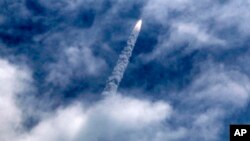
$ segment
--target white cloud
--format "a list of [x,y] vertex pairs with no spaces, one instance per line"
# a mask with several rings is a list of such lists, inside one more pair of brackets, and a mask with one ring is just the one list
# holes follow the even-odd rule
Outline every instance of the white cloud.
[[235,70],[226,70],[223,65],[213,65],[213,67],[208,69],[208,68],[205,69],[203,73],[194,80],[189,92],[192,96],[193,98],[191,99],[201,100],[205,99],[204,103],[209,103],[221,105],[234,105],[234,107],[238,106],[239,107],[245,106],[248,102],[249,100],[249,96],[250,88],[249,86],[250,82],[247,76]]
[[[158,59],[164,64],[168,61],[165,57],[179,46],[183,47],[183,54],[188,53],[194,49],[200,50],[207,47],[217,53],[219,48],[225,50],[239,47],[244,48],[238,44],[244,42],[249,36],[249,29],[250,15],[248,11],[250,3],[249,0],[212,1],[208,0],[201,1],[199,0],[180,0],[174,1],[168,0],[164,1],[160,0],[150,0],[143,9],[145,19],[155,21],[168,30],[162,31],[158,38],[158,42],[151,53],[141,56],[144,61]],[[173,116],[177,122],[174,126],[183,128],[186,132],[184,136],[193,140],[218,141],[227,125],[223,123],[226,118],[230,117],[230,114],[241,108],[246,108],[249,102],[250,84],[248,73],[247,61],[249,57],[243,57],[239,59],[239,64],[230,63],[233,67],[240,65],[240,68],[237,69],[215,63],[210,64],[203,60],[199,63],[193,62],[192,67],[197,70],[197,66],[201,66],[201,69],[198,69],[200,74],[193,78],[191,84],[180,92],[173,94],[174,103],[178,103],[174,108],[175,113]],[[243,74],[242,67],[246,71]],[[247,52],[245,56],[249,56]],[[174,57],[174,59],[179,59]]]
[[96,106],[95,110],[94,115],[98,114],[104,114],[105,117],[109,117],[111,118],[113,122],[122,123],[126,123],[126,125],[122,125],[125,127],[132,128],[139,128],[143,127],[152,123],[158,122],[163,120],[170,116],[171,111],[171,107],[169,105],[162,101],[163,102],[158,102],[152,103],[149,101],[136,99],[125,97],[118,96],[114,96],[106,99],[102,102]]
[[154,51],[148,56],[146,56],[146,59],[152,59],[159,58],[164,55],[168,53],[179,45],[183,43],[187,44],[186,48],[191,49],[197,49],[209,47],[214,50],[221,48],[225,49],[232,48],[236,47],[234,43],[239,41],[239,40],[248,38],[250,29],[249,23],[250,21],[250,15],[248,11],[250,5],[248,0],[232,0],[223,2],[204,0],[206,1],[192,0],[180,0],[174,1],[168,0],[164,1],[158,0],[151,0],[145,5],[143,13],[146,20],[151,20],[156,21],[166,28],[162,29],[171,29],[158,36],[158,43],[154,49]]
[[[223,65],[212,62],[201,63],[201,73],[195,77],[193,81],[188,88],[182,90],[182,92],[174,94],[174,98],[179,97],[178,101],[181,103],[179,107],[178,104],[175,108],[176,113],[172,116],[178,121],[184,124],[177,124],[174,126],[178,126],[184,125],[183,128],[188,130],[186,137],[191,138],[194,140],[215,141],[220,140],[221,135],[228,125],[224,125],[223,122],[226,118],[230,117],[232,113],[241,108],[245,108],[249,101],[250,83],[249,78],[245,75],[235,70],[228,68]],[[199,134],[196,133],[199,132]]]
[[29,89],[29,84],[31,80],[30,74],[28,70],[22,67],[19,67],[12,64],[5,60],[1,59],[0,60],[0,112],[0,116],[1,114],[0,122],[1,126],[0,131],[0,139],[1,141],[5,141],[12,140],[12,138],[16,136],[16,131],[20,128],[21,116],[22,114],[16,100],[17,95],[18,95],[24,92],[28,89]]
[[198,45],[199,44],[204,44],[217,45],[215,44],[223,45],[224,43],[225,42],[221,40],[216,38],[211,35],[210,35],[205,31],[200,28],[199,25],[192,23],[174,23],[174,25],[172,25],[174,28],[172,32],[170,39],[171,37],[170,42],[172,42],[176,44],[178,44],[181,42],[191,42],[194,47]]
[[95,56],[94,55],[91,50],[87,47],[79,47],[75,46],[73,47],[65,48],[63,52],[58,58],[58,62],[50,64],[48,68],[49,68],[49,74],[46,80],[60,86],[66,86],[69,82],[72,77],[96,76],[100,75],[102,70],[106,68],[106,63],[102,58]]
[[[215,14],[218,25],[219,28],[232,27],[236,26],[242,35],[240,36],[246,36],[250,34],[250,24],[249,26],[250,18],[250,14],[248,11],[250,5],[250,1],[248,0],[232,0],[227,3],[227,4],[220,7],[217,8],[219,8],[216,14]],[[214,12],[216,12],[215,10]]]
[[[213,65],[203,64],[207,66],[205,71],[199,75],[191,85],[181,93],[176,95],[176,97],[181,96],[180,100],[185,105],[173,107],[163,101],[157,101],[153,102],[149,100],[141,99],[118,95],[107,97],[98,102],[86,107],[79,103],[74,103],[70,106],[60,108],[51,113],[47,116],[43,116],[40,122],[29,131],[22,130],[21,125],[22,118],[20,108],[15,104],[15,95],[25,90],[27,83],[30,79],[29,72],[12,65],[6,61],[1,61],[0,78],[0,82],[5,82],[6,86],[0,88],[1,92],[5,92],[0,96],[6,101],[0,104],[0,108],[5,109],[6,105],[8,110],[1,110],[1,115],[9,116],[0,120],[1,124],[5,127],[0,130],[0,139],[4,141],[10,139],[14,141],[40,141],[44,140],[57,141],[71,141],[90,140],[95,141],[99,140],[144,141],[159,141],[164,140],[175,141],[187,138],[191,138],[195,140],[215,141],[219,139],[220,134],[223,129],[222,120],[236,108],[245,106],[248,101],[249,81],[244,75],[240,74],[236,71],[228,70],[222,66],[214,64]],[[231,104],[233,108],[229,110],[227,106]],[[198,133],[195,137],[190,135]]]
[[82,107],[78,104],[75,105],[70,107],[66,107],[65,109],[60,109],[53,114],[46,118],[41,121],[38,125],[34,127],[31,131],[21,135],[15,140],[22,141],[41,141],[45,140],[56,141],[74,141],[76,136],[80,131],[81,127],[84,126],[87,117],[86,116],[83,112],[83,111]]
[[[224,127],[223,126],[222,122],[221,122],[225,115],[223,110],[214,108],[212,108],[208,110],[198,114],[194,119],[192,125],[192,129],[190,134],[195,135],[193,138],[200,138],[204,140],[204,141],[208,141],[219,140],[219,136]],[[200,134],[197,134],[198,133]]]
[[191,2],[187,0],[174,0],[176,1],[170,0],[149,0],[145,6],[144,8],[143,15],[144,16],[149,17],[159,22],[159,21],[164,24],[165,24],[166,21],[164,21],[168,18],[169,14],[168,12],[174,9],[179,10],[184,10],[182,9],[186,8],[187,4]]
[[[101,140],[140,140],[146,136],[145,141],[148,141],[157,134],[159,130],[159,126],[166,120],[171,116],[171,106],[163,101],[156,102],[152,102],[145,100],[141,100],[133,98],[125,97],[117,95],[118,96],[114,96],[108,97],[93,105],[88,108],[84,108],[79,104],[73,104],[73,105],[59,110],[54,114],[47,118],[42,120],[32,131],[23,135],[20,140],[23,141],[43,141],[41,140],[60,141],[62,140],[67,141],[90,140],[94,141]],[[150,136],[145,135],[147,130],[153,130]]]
[[92,51],[88,48],[82,48],[82,49],[74,47],[70,47],[65,50],[65,53],[67,57],[69,63],[73,68],[78,67],[83,64],[86,72],[89,75],[96,75],[100,73],[100,69],[102,69],[103,68],[105,64],[104,60],[93,55]]

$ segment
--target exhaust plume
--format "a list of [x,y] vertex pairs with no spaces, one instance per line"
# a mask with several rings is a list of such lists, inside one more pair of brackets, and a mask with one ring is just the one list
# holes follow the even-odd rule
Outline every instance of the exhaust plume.
[[117,91],[117,89],[121,80],[122,80],[123,76],[129,62],[129,58],[131,57],[132,53],[134,47],[140,31],[141,30],[142,20],[140,19],[136,24],[133,29],[127,41],[127,44],[124,48],[119,56],[118,60],[112,72],[111,76],[109,76],[108,81],[107,79],[106,85],[102,93],[104,95],[111,94],[115,94]]

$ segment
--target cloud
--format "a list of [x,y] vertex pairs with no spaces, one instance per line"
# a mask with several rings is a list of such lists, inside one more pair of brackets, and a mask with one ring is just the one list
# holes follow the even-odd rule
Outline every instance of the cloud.
[[[172,107],[167,103],[163,101],[159,101],[153,102],[149,100],[132,98],[133,97],[126,97],[119,95],[111,96],[107,97],[100,101],[86,107],[82,103],[76,102],[68,106],[59,108],[54,112],[43,115],[37,124],[29,130],[25,129],[23,124],[24,118],[27,113],[22,113],[22,109],[18,104],[18,95],[28,91],[28,90],[32,88],[31,81],[32,83],[31,73],[27,68],[14,65],[5,60],[1,59],[0,62],[1,70],[0,81],[2,85],[0,86],[1,94],[1,101],[0,108],[2,117],[0,121],[2,127],[0,131],[0,139],[4,141],[10,140],[17,141],[40,141],[45,140],[56,141],[63,140],[67,141],[90,140],[97,140],[101,139],[106,140],[115,140],[119,139],[124,140],[140,140],[143,136],[146,140],[151,140],[158,132],[163,130],[162,124],[171,117]],[[155,129],[156,131],[149,133],[153,135],[145,137],[144,133]]]
[[222,130],[224,130],[224,128],[221,121],[223,120],[224,116],[226,116],[224,113],[225,111],[218,109],[210,109],[206,111],[197,115],[192,123],[191,131],[192,132],[188,133],[193,135],[198,132],[199,132],[199,134],[193,137],[189,137],[197,140],[201,139],[207,141],[215,140],[219,140],[220,138],[219,139]]
[[[207,63],[204,63],[200,66],[202,70],[200,74],[195,77],[190,85],[180,93],[176,93],[173,95],[174,101],[181,104],[174,107],[176,114],[174,117],[176,117],[179,124],[175,125],[187,125],[182,128],[190,128],[188,132],[187,137],[193,140],[205,140],[209,141],[214,140],[214,141],[221,140],[221,135],[223,132],[227,132],[226,127],[227,125],[223,125],[223,121],[227,118],[231,116],[231,114],[241,109],[246,107],[249,102],[249,93],[250,91],[249,86],[250,82],[248,77],[237,70],[233,70],[228,68],[223,65],[208,61]],[[200,134],[193,136],[188,136],[194,134],[198,132]]]
[[[0,121],[2,127],[0,131],[0,139],[4,141],[10,140],[17,141],[40,141],[44,140],[57,141],[62,140],[66,141],[95,140],[103,139],[104,140],[141,140],[143,137],[145,141],[154,139],[158,132],[164,132],[162,124],[171,117],[172,107],[167,103],[163,101],[159,101],[153,102],[149,100],[132,98],[119,95],[111,96],[107,97],[100,101],[86,107],[78,101],[68,106],[59,108],[54,112],[43,115],[37,124],[29,130],[25,129],[23,124],[24,118],[27,113],[22,113],[22,109],[18,104],[18,95],[28,91],[28,90],[32,88],[31,81],[32,83],[31,73],[27,68],[14,65],[5,60],[1,59],[0,62],[1,70],[0,81],[2,85],[0,86],[1,94],[1,101],[0,108],[2,117]],[[150,135],[145,136],[145,133],[150,131]]]
[[[42,119],[31,131],[21,135],[19,138],[22,141],[38,141],[48,139],[53,141],[62,140],[68,141],[89,140],[120,140],[124,141],[135,140],[152,141],[168,140],[173,141],[183,139],[213,141],[220,140],[221,133],[225,130],[223,123],[224,119],[237,109],[245,107],[248,102],[249,96],[249,81],[247,77],[235,70],[230,70],[221,65],[210,61],[205,64],[201,64],[202,73],[196,77],[190,86],[181,92],[174,95],[174,97],[179,99],[171,101],[183,104],[172,106],[164,101],[157,101],[153,102],[149,100],[141,99],[125,96],[117,95],[106,97],[100,101],[86,107],[78,102],[66,107],[57,109],[54,113]],[[198,131],[200,133],[193,137]],[[228,109],[231,104],[232,109]]]
[[[151,102],[147,100],[141,100],[133,98],[125,97],[119,95],[115,96],[108,97],[87,108],[83,108],[81,104],[77,103],[67,107],[57,110],[56,112],[44,119],[35,127],[29,132],[19,137],[21,141],[41,141],[45,139],[53,141],[65,140],[66,141],[91,140],[95,141],[100,140],[118,140],[116,139],[125,140],[140,140],[144,137],[147,130],[152,130],[151,134],[157,134],[158,131],[161,124],[171,116],[171,106],[165,102],[161,101],[155,102]],[[144,139],[146,141],[151,139],[151,135]],[[152,131],[155,129],[157,131]]]
[[47,140],[54,141],[64,140],[65,141],[74,141],[75,136],[80,132],[80,128],[84,125],[86,118],[85,114],[84,116],[82,109],[79,104],[74,106],[65,108],[66,109],[61,109],[50,115],[46,118],[41,120],[38,125],[34,127],[31,131],[27,132],[25,132],[17,137],[16,138],[17,141],[41,141],[45,139]]
[[[0,18],[0,32],[1,56],[18,59],[21,55],[31,68],[29,69],[1,58],[0,65],[0,92],[0,115],[3,115],[1,119],[0,140],[27,141],[33,141],[48,140],[52,141],[109,140],[132,141],[193,140],[217,141],[224,139],[225,127],[229,125],[231,114],[241,109],[246,109],[249,102],[249,83],[248,62],[249,12],[249,0],[222,0],[218,1],[202,0],[153,0],[129,2],[123,0],[115,1],[67,0],[21,0],[17,2],[12,0],[0,3],[2,7]],[[75,94],[77,98],[88,94],[87,86],[99,92],[102,88],[96,86],[104,85],[107,77],[112,68],[119,52],[123,46],[133,24],[140,16],[145,21],[134,54],[141,57],[133,57],[124,82],[121,86],[124,90],[123,95],[133,95],[127,91],[132,91],[131,87],[140,91],[140,96],[150,98],[138,98],[118,95],[89,103],[79,102],[81,98],[77,99],[77,103],[73,97],[70,104],[59,98],[51,98],[50,95],[71,96]],[[56,107],[51,106],[46,114],[37,112],[44,107],[36,106],[36,102],[18,98],[21,95],[28,99],[34,94],[28,90],[33,88],[30,84],[32,80],[36,82],[37,96],[46,97],[48,101],[38,100],[46,103],[45,107],[52,104],[47,103],[55,103]],[[24,124],[29,116],[39,116],[39,120],[27,129]],[[209,57],[213,59],[213,62],[206,61]],[[172,101],[170,105],[165,99]],[[95,92],[95,97],[100,97]]]
[[198,78],[194,80],[189,90],[189,92],[192,96],[193,101],[194,99],[199,101],[204,99],[205,100],[203,104],[208,103],[206,104],[225,105],[234,105],[234,107],[245,107],[249,100],[249,95],[250,89],[249,85],[250,83],[249,78],[245,75],[236,70],[231,70],[229,69],[227,70],[224,65],[221,65],[213,64],[210,69],[205,68],[207,69],[200,75],[196,77]]
[[19,95],[26,92],[30,89],[29,87],[32,80],[30,74],[29,70],[27,70],[27,68],[11,64],[8,60],[0,59],[0,84],[1,82],[0,90],[1,94],[0,95],[0,113],[1,117],[0,122],[1,126],[0,133],[0,140],[4,141],[11,140],[16,137],[16,132],[21,126],[20,124],[22,120],[22,113],[16,100],[18,96]]
[[[189,50],[195,49],[196,50],[204,49],[208,48],[209,50],[228,49],[239,47],[236,45],[243,44],[249,35],[249,25],[250,17],[246,9],[250,2],[242,0],[238,1],[237,0],[221,1],[214,2],[210,1],[186,0],[168,1],[170,0],[164,1],[158,0],[156,1],[148,1],[146,5],[143,10],[143,15],[145,19],[155,21],[159,23],[166,29],[170,29],[158,36],[158,44],[154,47],[154,51],[145,58],[148,59],[155,59],[170,53],[173,50],[181,46],[185,46],[184,49]],[[234,11],[233,13],[230,11]]]
[[[11,118],[4,118],[3,122],[5,127],[3,132],[2,140],[11,139],[15,141],[40,141],[44,139],[54,141],[64,140],[67,141],[93,140],[119,140],[123,141],[135,140],[152,141],[168,140],[173,141],[187,138],[195,140],[215,141],[220,139],[220,135],[223,128],[222,121],[236,109],[246,106],[249,98],[248,91],[249,80],[243,75],[236,71],[228,70],[222,65],[211,63],[200,65],[206,68],[201,74],[196,77],[190,86],[174,97],[182,97],[175,102],[181,101],[185,105],[177,106],[172,106],[164,101],[154,101],[118,95],[107,97],[90,105],[86,106],[78,101],[71,104],[71,105],[59,108],[43,117],[40,120],[34,127],[29,130],[22,129],[22,116],[20,108],[15,103],[16,97],[3,96],[8,104],[9,110],[4,113],[5,115],[13,107]],[[11,64],[4,60],[0,62],[2,67],[0,80],[7,82],[5,87],[1,88],[1,91],[6,91],[10,96],[30,88],[25,87],[30,82],[30,72],[26,70]],[[22,86],[20,89],[14,89],[12,84]],[[234,108],[228,109],[228,105],[233,105]],[[198,132],[201,133],[194,137],[193,135]]]
[[101,74],[102,70],[105,70],[106,66],[106,62],[101,58],[93,55],[93,53],[90,49],[89,47],[74,46],[72,47],[65,48],[61,55],[59,57],[58,62],[49,64],[48,67],[49,75],[48,73],[47,81],[55,85],[65,87],[70,83],[70,79],[74,78],[75,77],[84,77],[89,76],[87,77],[94,76],[98,76]]
[[[240,34],[243,34],[240,36],[248,36],[250,32],[249,31],[250,27],[248,23],[250,22],[250,15],[247,11],[248,7],[250,4],[249,0],[243,1],[245,0],[231,0],[227,2],[226,5],[222,5],[221,7],[217,7],[219,8],[216,15],[216,19],[219,24],[218,27],[221,28],[225,28],[232,27],[236,26],[239,31]],[[216,12],[215,10],[214,12]],[[232,12],[233,11],[235,12]]]
[[[212,44],[210,45],[216,44],[214,45],[219,44],[223,45],[225,43],[222,41],[223,40],[217,39],[211,35],[209,35],[206,31],[202,31],[202,30],[198,25],[191,23],[175,23],[177,24],[173,25],[174,29],[171,36],[172,39],[169,39],[176,44],[178,44],[182,42],[189,41],[192,43],[193,42],[194,42],[192,46],[198,46],[196,45],[200,43],[207,44]],[[177,41],[172,41],[175,40]],[[192,40],[193,37],[193,41]]]

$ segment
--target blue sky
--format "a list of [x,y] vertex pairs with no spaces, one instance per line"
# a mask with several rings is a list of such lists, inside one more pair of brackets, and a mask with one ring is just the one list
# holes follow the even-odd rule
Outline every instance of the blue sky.
[[[135,1],[125,0],[105,0],[101,1],[87,0],[0,0],[0,63],[0,112],[1,118],[0,141],[40,141],[44,140],[53,141],[155,141],[221,141],[228,140],[228,128],[230,123],[249,123],[249,100],[250,86],[249,47],[250,27],[249,0],[139,0]],[[141,17],[144,22],[129,64],[118,90],[117,95],[103,97],[101,93],[122,49],[126,45],[126,41],[135,23]]]

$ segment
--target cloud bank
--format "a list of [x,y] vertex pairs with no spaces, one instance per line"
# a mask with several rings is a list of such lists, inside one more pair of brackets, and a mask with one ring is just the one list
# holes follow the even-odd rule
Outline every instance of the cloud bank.
[[[19,94],[29,89],[31,79],[29,71],[20,69],[14,65],[5,60],[1,60],[1,75],[0,80],[4,85],[1,86],[1,106],[0,104],[2,118],[1,119],[2,126],[0,138],[4,141],[10,139],[16,141],[40,141],[44,139],[54,141],[64,140],[66,141],[89,140],[98,140],[102,139],[107,140],[116,140],[122,137],[122,140],[138,140],[143,137],[145,133],[150,131],[153,129],[160,130],[158,126],[159,126],[171,116],[172,107],[164,101],[153,102],[146,100],[131,98],[118,95],[107,97],[91,106],[85,108],[81,103],[77,102],[69,106],[63,108],[59,108],[54,112],[43,117],[43,119],[29,131],[22,130],[22,114],[24,114],[18,106],[16,101]],[[150,140],[149,136],[146,140]],[[130,132],[130,135],[126,134]],[[150,134],[156,134],[155,132]]]

